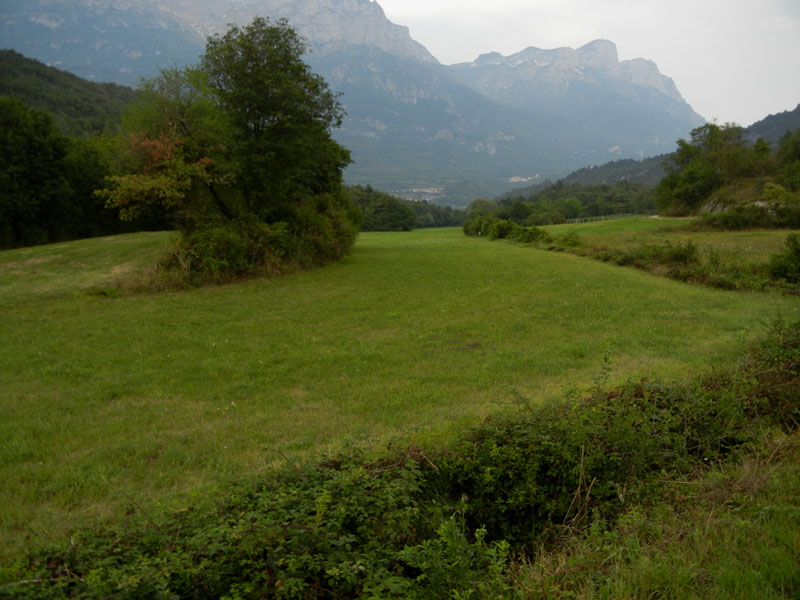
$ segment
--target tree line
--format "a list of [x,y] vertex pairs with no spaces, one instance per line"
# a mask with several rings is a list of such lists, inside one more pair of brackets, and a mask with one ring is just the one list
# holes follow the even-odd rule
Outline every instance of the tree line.
[[[584,185],[562,181],[493,200],[478,198],[464,211],[398,198],[367,186],[344,186],[341,174],[350,161],[349,152],[332,139],[331,132],[345,116],[337,94],[302,61],[306,42],[284,21],[260,19],[211,38],[198,66],[163,71],[135,92],[121,86],[98,86],[52,69],[9,51],[0,52],[0,60],[19,81],[5,73],[0,80],[0,247],[11,247],[146,229],[177,229],[182,239],[173,252],[173,263],[191,276],[216,278],[291,265],[318,264],[337,259],[351,247],[358,231],[400,230],[462,224],[478,218],[491,218],[529,227],[594,216],[635,213],[693,214],[708,209],[712,196],[724,200],[704,222],[713,226],[800,226],[800,131],[786,133],[775,152],[764,139],[749,143],[738,125],[710,123],[697,128],[662,162],[666,174],[655,187],[624,180],[611,184]],[[80,98],[87,88],[98,107],[90,120],[68,120],[86,109]],[[14,94],[32,98],[27,105]],[[56,118],[41,105],[58,111]],[[66,89],[60,101],[55,90]]]
[[426,201],[420,201],[403,199],[375,189],[370,186],[355,185],[348,188],[349,193],[353,201],[360,208],[362,215],[361,231],[409,231],[416,228],[459,226],[463,224],[465,217],[465,209],[455,209],[450,206],[439,206]]
[[525,228],[563,223],[571,219],[624,214],[700,215],[700,226],[726,228],[759,227],[800,227],[800,129],[786,132],[775,150],[763,138],[751,143],[745,137],[745,130],[737,125],[709,123],[693,130],[689,139],[678,139],[676,151],[662,158],[663,176],[656,186],[622,180],[612,184],[587,185],[562,181],[507,195],[496,200],[477,198],[467,207],[465,233],[479,235],[491,230],[494,220]]
[[619,214],[647,214],[655,211],[655,202],[652,187],[644,184],[621,181],[614,184],[599,184],[595,185],[567,184],[560,181],[550,184],[527,196],[521,195],[508,195],[496,200],[481,198],[474,200],[467,209],[466,220],[489,216],[497,219],[510,221],[521,226],[537,226],[564,223],[570,219]]

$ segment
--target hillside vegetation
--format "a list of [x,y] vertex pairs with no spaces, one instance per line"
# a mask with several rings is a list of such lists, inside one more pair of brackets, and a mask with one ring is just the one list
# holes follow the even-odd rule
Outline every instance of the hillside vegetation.
[[64,136],[79,137],[118,133],[121,129],[121,117],[126,107],[138,96],[132,88],[112,83],[99,83],[91,82],[67,72],[26,57],[12,50],[0,50],[0,95],[17,98],[32,108],[49,112],[53,117],[56,126]]
[[760,137],[770,143],[773,147],[777,147],[787,131],[793,131],[800,128],[800,103],[796,108],[790,111],[785,111],[781,113],[770,115],[748,127],[745,134],[745,138],[750,141],[755,143]]

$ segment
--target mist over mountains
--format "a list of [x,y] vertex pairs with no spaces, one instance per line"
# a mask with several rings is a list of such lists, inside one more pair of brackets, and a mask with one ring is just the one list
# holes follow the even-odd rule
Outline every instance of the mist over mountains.
[[351,150],[354,162],[344,174],[348,183],[366,183],[406,196],[462,204],[479,195],[495,195],[528,182],[557,178],[583,166],[627,158],[640,158],[671,151],[679,138],[704,121],[682,98],[676,85],[648,60],[619,61],[614,43],[598,39],[580,48],[539,49],[531,47],[506,58],[496,53],[483,54],[472,63],[444,66],[410,35],[408,29],[389,21],[377,1],[361,0],[6,0],[0,8],[0,33],[4,46],[94,81],[111,81],[131,85],[163,68],[195,63],[203,50],[206,36],[226,30],[229,23],[246,24],[255,16],[284,17],[308,39],[314,50],[305,58],[341,96],[349,117],[333,136]]

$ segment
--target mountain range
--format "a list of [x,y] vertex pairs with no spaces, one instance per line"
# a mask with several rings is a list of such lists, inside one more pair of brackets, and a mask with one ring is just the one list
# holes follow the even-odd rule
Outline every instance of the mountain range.
[[682,98],[675,83],[647,59],[620,61],[612,41],[595,40],[579,48],[542,49],[531,47],[509,56],[488,52],[469,64],[443,65],[409,34],[408,29],[389,21],[377,1],[363,0],[5,0],[0,7],[0,35],[6,47],[91,80],[136,85],[141,77],[153,76],[159,68],[195,63],[203,50],[205,37],[224,31],[230,23],[245,24],[255,16],[285,19],[310,41],[311,51],[304,59],[340,93],[348,116],[334,136],[351,151],[354,161],[344,174],[347,182],[369,184],[402,196],[460,205],[480,195],[492,196],[522,184],[560,177],[578,168],[624,158],[641,158],[671,151],[677,140],[705,121]]

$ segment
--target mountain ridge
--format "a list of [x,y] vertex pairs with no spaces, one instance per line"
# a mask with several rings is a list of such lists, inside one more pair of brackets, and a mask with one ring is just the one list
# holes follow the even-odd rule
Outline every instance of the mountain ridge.
[[348,116],[335,137],[349,148],[355,161],[344,174],[349,183],[370,183],[393,192],[418,188],[436,190],[440,201],[463,205],[476,195],[496,195],[522,182],[561,176],[588,164],[661,154],[703,120],[681,97],[676,84],[647,59],[619,61],[614,43],[598,39],[579,48],[543,50],[532,47],[512,55],[515,66],[495,52],[479,56],[473,68],[442,64],[409,34],[408,28],[390,22],[378,2],[365,0],[8,0],[0,10],[0,36],[22,53],[93,80],[111,79],[131,85],[163,68],[195,63],[203,48],[204,37],[225,30],[228,23],[246,24],[257,14],[275,19],[283,17],[311,42],[313,50],[304,58],[341,96]]

